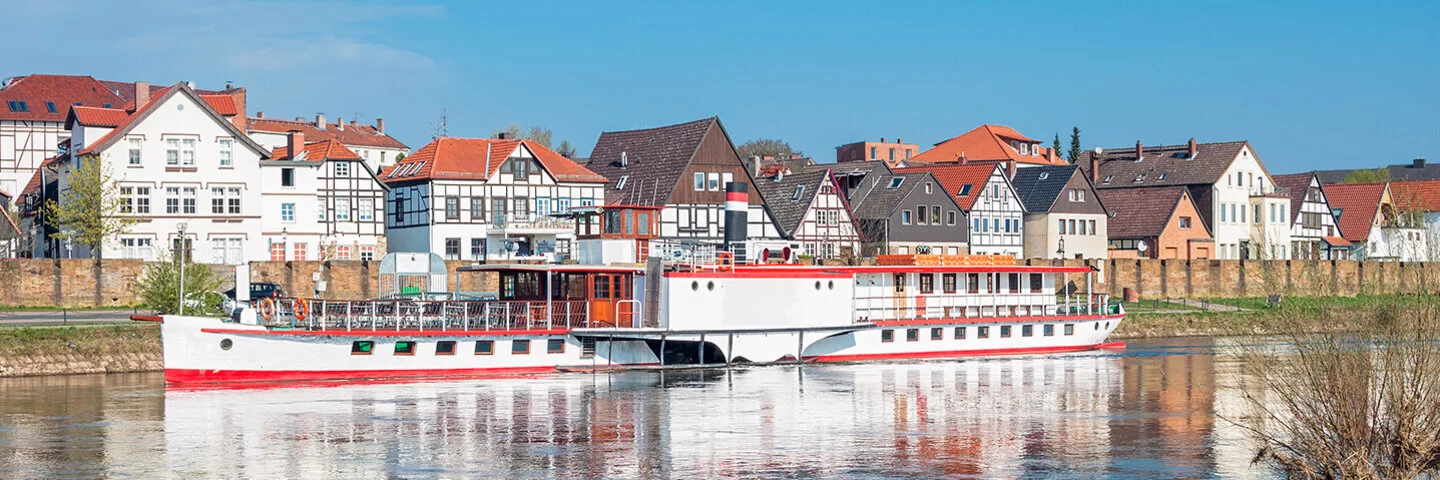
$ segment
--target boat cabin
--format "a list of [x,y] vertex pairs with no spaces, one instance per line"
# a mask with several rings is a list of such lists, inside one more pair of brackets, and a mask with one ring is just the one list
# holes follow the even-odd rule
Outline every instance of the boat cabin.
[[664,206],[607,205],[572,208],[570,213],[574,220],[579,247],[579,263],[601,265],[618,263],[625,264],[644,263],[649,257],[651,242],[659,238],[659,215]]
[[562,307],[576,316],[583,311],[591,327],[630,326],[639,311],[637,294],[643,286],[639,268],[586,265],[515,265],[493,264],[460,267],[456,273],[492,272],[498,276],[497,297],[500,302],[523,302],[529,305],[549,304],[553,312]]

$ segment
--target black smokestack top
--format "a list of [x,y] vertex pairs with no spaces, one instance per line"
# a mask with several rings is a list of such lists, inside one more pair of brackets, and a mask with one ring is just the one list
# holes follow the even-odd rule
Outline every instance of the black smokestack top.
[[742,248],[747,238],[748,206],[748,184],[741,182],[731,182],[726,185],[725,214],[725,229],[724,240],[733,252],[738,244]]

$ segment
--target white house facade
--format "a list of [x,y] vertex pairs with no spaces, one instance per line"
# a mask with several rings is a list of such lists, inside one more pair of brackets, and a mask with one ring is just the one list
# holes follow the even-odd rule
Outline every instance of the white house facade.
[[532,141],[506,138],[476,139],[441,137],[378,174],[381,181],[388,183],[386,226],[388,249],[393,252],[435,252],[450,260],[553,260],[573,257],[575,233],[570,219],[552,215],[567,212],[571,207],[596,205],[603,198],[604,178]]
[[263,229],[269,260],[375,260],[384,256],[385,204],[387,188],[359,156],[334,140],[307,142],[302,132],[291,132],[288,146],[275,149],[270,160],[261,162],[263,213]]
[[[147,92],[140,94],[134,111],[72,106],[68,120],[71,155],[62,158],[59,179],[61,199],[68,188],[68,175],[84,162],[99,161],[113,177],[122,203],[121,214],[135,217],[129,231],[104,245],[103,257],[156,260],[162,252],[186,250],[197,263],[232,264],[265,259],[265,242],[261,234],[260,160],[270,157],[268,151],[254,142],[191,87],[179,83],[150,100]],[[75,246],[65,246],[64,256],[87,257],[92,253]]]

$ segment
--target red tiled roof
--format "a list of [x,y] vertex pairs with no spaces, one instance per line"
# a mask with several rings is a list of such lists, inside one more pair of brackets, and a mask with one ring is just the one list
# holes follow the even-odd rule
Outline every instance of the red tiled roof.
[[45,159],[37,169],[20,193],[22,197],[38,193],[41,187],[42,179],[42,170],[53,170],[59,162],[61,156],[56,156]]
[[[108,104],[112,107],[121,107],[127,102],[101,82],[89,76],[38,74],[13,78],[9,84],[0,89],[0,119],[61,122],[65,121],[70,107],[77,104],[84,106],[103,107]],[[26,112],[11,111],[8,103],[12,101],[25,102]],[[45,102],[52,102],[56,107],[52,113]]]
[[1323,241],[1332,246],[1340,247],[1345,246],[1349,246],[1353,245],[1353,243],[1341,237],[1330,236],[1321,237]]
[[[382,181],[389,183],[439,179],[462,180],[486,180],[499,171],[503,163],[519,146],[524,145],[535,157],[544,169],[559,181],[605,183],[606,178],[531,140],[458,138],[441,137],[420,148],[397,164],[383,169],[378,175]],[[391,178],[391,173],[404,167],[403,176]],[[408,168],[418,168],[413,172],[409,172]]]
[[[970,211],[998,164],[994,163],[975,163],[977,164],[929,165],[895,169],[894,173],[921,173],[928,172],[934,175],[942,187],[954,197],[962,210]],[[958,195],[964,185],[972,185],[970,193],[964,196]]]
[[1041,147],[1038,153],[1023,155],[1009,144],[1009,140],[1016,140],[1025,143],[1037,144],[1041,141],[1032,139],[1006,126],[985,124],[961,135],[938,143],[934,147],[907,160],[909,164],[922,163],[945,163],[958,162],[963,152],[966,161],[992,162],[1012,160],[1024,164],[1051,165],[1064,165],[1069,164],[1057,156],[1053,161],[1048,156],[1050,149]]
[[122,131],[128,131],[130,127],[135,121],[141,117],[143,113],[148,111],[165,96],[161,95],[152,97],[146,104],[136,109],[122,121],[115,125],[115,128],[105,134],[98,139],[88,142],[85,149],[79,152],[78,155],[85,155],[94,153],[103,146],[114,141],[119,135],[123,135]]
[[298,159],[289,155],[288,147],[281,147],[275,148],[272,154],[272,160],[319,162],[330,160],[362,160],[360,156],[337,141],[331,140],[324,140],[317,142],[307,142],[304,146]]
[[408,149],[409,147],[384,133],[379,133],[375,127],[370,125],[327,123],[325,129],[319,129],[313,121],[299,121],[270,118],[248,117],[248,129],[253,132],[257,131],[284,134],[297,129],[301,130],[307,139],[335,139],[346,145],[401,149]]
[[74,114],[67,118],[67,128],[72,126],[70,118],[72,118],[81,125],[87,126],[106,127],[116,127],[123,123],[129,116],[129,113],[122,109],[110,108],[103,108],[80,106],[71,107]]
[[1392,198],[1399,210],[1409,211],[1435,212],[1440,211],[1440,180],[1418,180],[1416,181],[1394,181],[1390,182]]
[[233,97],[229,95],[201,95],[202,99],[219,113],[224,116],[235,116],[240,113]]
[[[194,98],[202,100],[200,95],[187,87],[181,89],[167,88],[162,94],[151,97],[147,103],[134,110],[128,117],[113,129],[99,138],[88,143],[85,148],[76,155],[88,155],[108,147],[129,132],[137,122],[147,117],[154,107],[175,94],[188,91]],[[227,120],[207,102],[205,103],[207,114],[213,113],[215,119],[234,135],[237,140],[259,153],[263,160],[270,156],[268,151],[253,140],[231,122]]]
[[1363,183],[1359,184],[1335,184],[1323,186],[1323,190],[1332,208],[1341,212],[1337,220],[1339,228],[1345,240],[1357,243],[1364,243],[1374,223],[1387,188],[1386,183]]

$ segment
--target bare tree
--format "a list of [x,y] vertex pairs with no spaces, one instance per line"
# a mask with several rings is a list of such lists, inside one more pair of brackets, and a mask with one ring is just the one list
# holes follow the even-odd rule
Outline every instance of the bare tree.
[[65,187],[59,192],[59,202],[52,200],[45,204],[46,221],[58,231],[53,236],[90,249],[97,262],[101,259],[105,242],[113,240],[128,231],[134,220],[125,210],[128,206],[118,194],[118,189],[108,169],[96,156],[84,156],[73,159]]
[[795,155],[803,155],[803,153],[792,149],[788,143],[779,139],[753,139],[742,144],[736,148],[742,159],[754,156],[772,156],[777,159],[788,159]]

